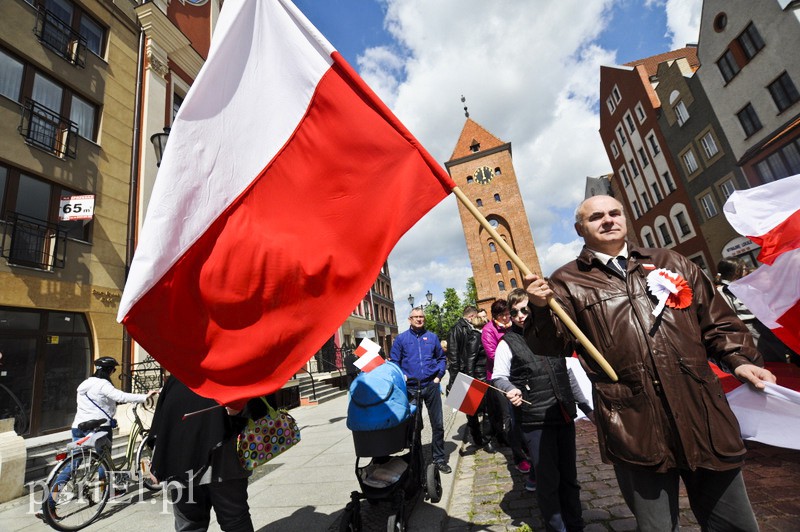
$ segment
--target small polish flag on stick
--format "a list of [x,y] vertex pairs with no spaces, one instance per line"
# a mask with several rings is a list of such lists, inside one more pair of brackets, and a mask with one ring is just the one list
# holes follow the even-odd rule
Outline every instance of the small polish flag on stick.
[[378,353],[380,350],[380,345],[371,340],[367,338],[364,338],[354,352],[355,355],[359,357],[369,353]]
[[450,392],[445,401],[446,405],[461,411],[471,416],[475,414],[486,392],[490,386],[486,383],[475,379],[463,373],[458,373]]
[[357,367],[364,372],[368,372],[374,369],[385,362],[384,358],[380,356],[379,352],[368,352],[357,359],[353,364]]

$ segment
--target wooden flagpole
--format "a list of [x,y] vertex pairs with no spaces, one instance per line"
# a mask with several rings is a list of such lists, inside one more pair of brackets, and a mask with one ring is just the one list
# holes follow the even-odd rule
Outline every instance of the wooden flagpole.
[[[551,309],[573,334],[590,355],[605,372],[612,381],[616,382],[618,378],[614,370],[603,356],[553,297],[548,299],[548,304]],[[502,238],[489,223],[480,211],[475,207],[457,185],[452,189],[456,197],[470,212],[488,232],[500,248],[506,253],[515,265],[519,268],[523,275],[529,275],[533,273]]]

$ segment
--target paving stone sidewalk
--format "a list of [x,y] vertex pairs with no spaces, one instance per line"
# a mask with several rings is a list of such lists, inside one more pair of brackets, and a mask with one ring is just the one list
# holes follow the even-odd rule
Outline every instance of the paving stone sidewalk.
[[[524,475],[514,468],[510,450],[505,448],[493,455],[472,446],[462,446],[462,455],[454,481],[453,496],[448,511],[449,518],[443,530],[451,532],[544,530],[534,493],[524,491]],[[787,532],[800,530],[800,503],[797,495],[800,491],[800,452],[747,442],[748,451],[745,476],[749,494],[762,531]],[[612,467],[601,462],[594,425],[586,420],[579,420],[577,424],[577,442],[578,476],[582,488],[581,497],[587,532],[613,531],[620,532],[635,530],[635,522],[620,494]],[[700,531],[683,488],[679,503],[682,510],[680,528],[687,531]]]

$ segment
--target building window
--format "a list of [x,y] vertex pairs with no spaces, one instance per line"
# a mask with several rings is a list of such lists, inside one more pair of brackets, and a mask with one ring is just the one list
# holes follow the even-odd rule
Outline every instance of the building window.
[[635,215],[637,219],[642,215],[637,201],[633,199],[632,204],[632,206],[634,210]]
[[730,179],[719,185],[720,191],[723,197],[727,200],[735,190],[736,190],[732,179]]
[[513,266],[511,261],[506,261],[506,266],[508,271],[513,271]]
[[762,125],[754,108],[750,102],[741,110],[736,114],[745,133],[746,137],[749,137],[762,128]]
[[700,198],[700,202],[704,212],[707,219],[709,219],[717,215],[718,211],[712,196],[710,192]]
[[0,94],[14,101],[19,101],[23,76],[24,64],[0,49]]
[[483,206],[483,202],[480,198],[476,200],[476,204],[478,207],[482,207]]
[[98,56],[102,56],[105,42],[105,29],[77,5],[69,0],[26,0],[32,4],[39,4],[41,7],[34,32],[42,43],[67,60],[81,67],[85,65],[85,55],[84,50],[88,50]]
[[652,248],[656,246],[652,233],[648,231],[648,232],[644,234],[645,239],[647,246]]
[[681,236],[685,236],[689,235],[691,231],[685,215],[682,211],[675,214],[675,220],[679,229]]
[[496,167],[494,170],[494,175],[497,176],[502,175],[502,172],[500,167]]
[[676,190],[676,186],[669,172],[669,171],[662,173],[662,176],[667,186],[667,188],[670,193],[675,191]]
[[737,40],[741,46],[745,56],[750,60],[766,45],[752,21],[745,29],[743,33],[738,36]]
[[616,109],[616,103],[610,95],[606,101],[610,114],[614,113]]
[[789,175],[800,174],[800,140],[797,140],[784,146],[777,151],[773,153],[764,160],[755,165],[757,171],[763,182],[769,182],[789,176]]
[[726,84],[739,73],[740,69],[731,50],[727,49],[717,62],[718,68]]
[[651,203],[648,196],[646,192],[644,192],[640,194],[645,208],[645,212],[649,211],[652,207]]
[[682,158],[684,163],[687,170],[687,174],[690,175],[694,173],[694,172],[698,170],[698,165],[692,150],[691,149],[684,154],[683,154]]
[[612,90],[612,96],[615,102],[615,103],[619,103],[621,100],[621,95],[617,85],[615,85]]
[[500,264],[496,263],[494,265],[494,270],[496,274],[497,274],[501,273],[501,269]]
[[663,199],[660,190],[657,183],[652,183],[651,186],[652,189],[657,203],[661,202]]
[[640,101],[636,106],[635,109],[639,123],[641,123],[645,121],[646,115],[642,105]]
[[792,80],[785,70],[779,77],[768,86],[768,89],[780,113],[788,108],[800,99],[800,95]]
[[681,126],[689,119],[689,115],[684,103],[682,101],[678,101],[678,103],[673,107],[677,120],[679,126]]
[[177,93],[173,93],[172,100],[172,118],[174,122],[174,120],[184,100],[183,96]]
[[624,186],[628,186],[630,183],[627,171],[626,171],[625,167],[621,167],[620,170],[620,174],[622,178],[624,185]]
[[501,202],[500,194],[499,193],[495,193],[497,194],[494,194],[494,198],[495,202]]
[[616,130],[619,139],[622,147],[623,146],[627,143],[627,142],[622,126],[618,126]]
[[493,242],[489,242],[489,246],[490,252],[496,252],[496,246]]
[[639,172],[636,164],[635,163],[634,159],[629,159],[629,163],[631,167],[633,175],[634,178],[638,176]]
[[619,156],[619,152],[615,141],[611,141],[610,147],[612,154],[615,159]]
[[510,280],[510,284],[512,289],[517,288],[518,285],[516,280],[515,278],[511,278]]
[[651,146],[652,151],[654,156],[659,154],[660,153],[660,149],[654,134],[650,134],[647,138]]
[[712,133],[710,131],[701,138],[701,144],[704,150],[707,159],[711,158],[718,153],[718,149],[713,137]]
[[640,157],[643,168],[648,166],[649,165],[649,161],[645,152],[644,148],[639,148],[638,151],[639,157]]
[[661,235],[662,244],[665,246],[671,245],[673,242],[669,229],[666,223],[658,224],[658,228]]
[[629,133],[633,134],[635,130],[635,127],[634,122],[630,113],[629,113],[625,115],[625,120],[628,126],[628,129]]
[[480,151],[480,143],[476,142],[478,141],[473,141],[473,142],[470,146],[470,150],[472,153],[476,153]]
[[498,287],[499,291],[503,292],[506,290],[505,285],[506,284],[502,281],[498,281]]
[[469,184],[473,183],[474,179],[471,175],[469,176],[467,176],[466,179],[467,184]]

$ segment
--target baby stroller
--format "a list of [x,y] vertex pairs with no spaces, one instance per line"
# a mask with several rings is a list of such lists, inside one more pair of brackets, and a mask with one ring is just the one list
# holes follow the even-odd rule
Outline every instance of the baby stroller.
[[[356,454],[355,472],[361,491],[353,491],[341,520],[340,531],[361,531],[360,501],[365,499],[373,505],[384,501],[392,503],[392,514],[388,517],[387,531],[404,531],[412,509],[419,495],[423,491],[426,500],[436,503],[441,499],[442,491],[440,473],[434,464],[425,464],[421,443],[422,422],[419,391],[414,405],[409,404],[406,386],[401,370],[394,363],[385,363],[369,372],[359,374],[350,386],[350,402],[348,408],[347,426],[352,431]],[[365,465],[362,459],[369,460]]]

